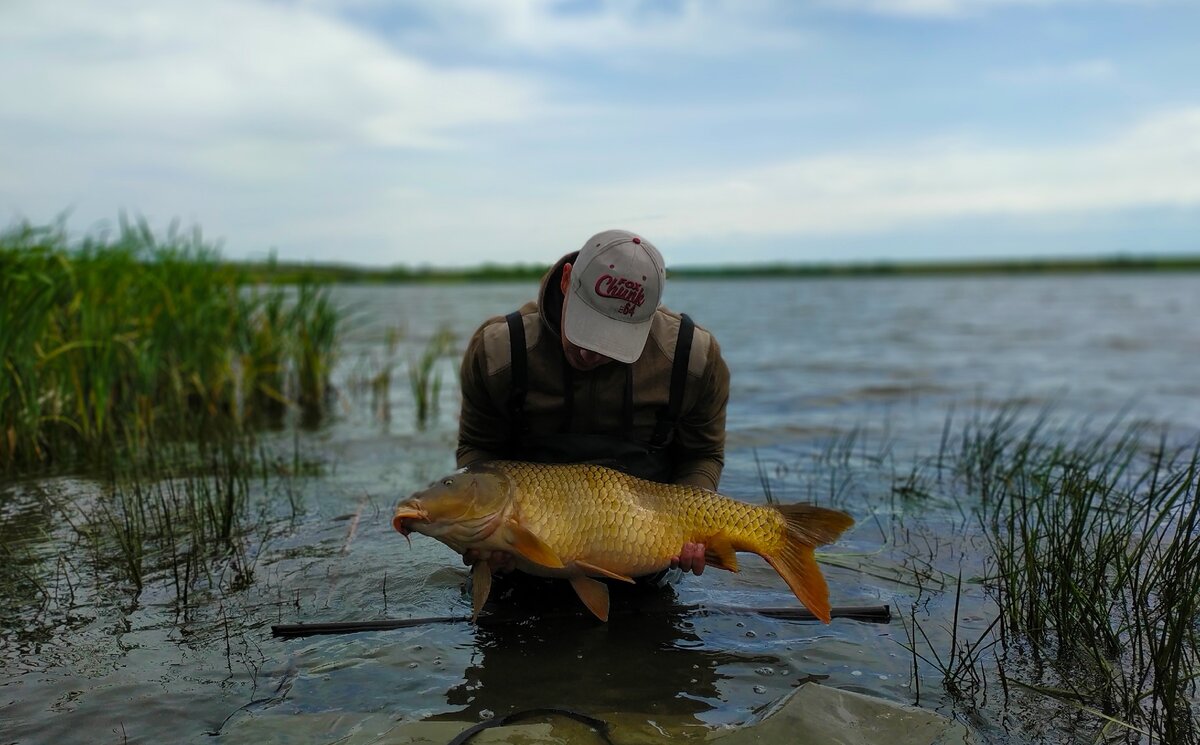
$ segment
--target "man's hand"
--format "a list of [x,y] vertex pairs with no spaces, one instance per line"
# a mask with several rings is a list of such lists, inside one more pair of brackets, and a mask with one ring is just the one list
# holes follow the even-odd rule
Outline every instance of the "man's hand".
[[702,574],[705,568],[705,543],[686,543],[678,556],[671,558],[671,568],[677,568],[686,573],[691,572],[698,576]]
[[507,574],[516,568],[515,556],[509,552],[468,549],[463,555],[463,563],[468,566],[473,566],[480,561],[485,561],[492,573]]

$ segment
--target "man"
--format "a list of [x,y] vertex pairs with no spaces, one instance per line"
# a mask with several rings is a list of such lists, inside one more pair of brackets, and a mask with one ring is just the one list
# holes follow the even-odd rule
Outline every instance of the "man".
[[[664,261],[654,245],[640,236],[624,230],[609,230],[590,237],[579,251],[562,257],[543,278],[538,297],[508,316],[489,319],[472,336],[461,366],[462,403],[457,454],[459,467],[495,458],[549,462],[597,462],[647,479],[717,489],[723,466],[729,371],[710,332],[660,305],[665,279]],[[705,565],[703,544],[687,544],[672,565],[701,575]],[[484,557],[469,551],[464,561],[487,560],[494,571],[512,570],[513,556],[496,552]]]

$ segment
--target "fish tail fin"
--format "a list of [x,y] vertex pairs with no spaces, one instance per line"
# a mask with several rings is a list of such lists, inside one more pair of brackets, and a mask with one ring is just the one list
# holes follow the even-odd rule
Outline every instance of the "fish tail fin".
[[806,504],[775,506],[786,521],[785,543],[777,553],[763,555],[769,564],[777,571],[800,601],[822,622],[829,623],[831,619],[827,585],[815,559],[813,548],[832,543],[855,521],[843,512]]

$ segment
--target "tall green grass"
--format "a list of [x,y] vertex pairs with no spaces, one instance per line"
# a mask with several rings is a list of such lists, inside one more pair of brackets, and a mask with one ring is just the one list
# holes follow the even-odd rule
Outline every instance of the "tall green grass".
[[215,248],[205,242],[198,231],[184,232],[174,227],[158,238],[145,223],[121,221],[116,232],[72,239],[62,224],[40,227],[23,224],[0,233],[0,471],[11,472],[81,459],[104,464],[118,454],[137,454],[161,437],[192,439],[202,432],[241,431],[249,424],[281,416],[292,402],[319,414],[329,393],[329,376],[336,357],[340,316],[324,288],[304,281],[297,288],[252,286],[243,271],[222,262]]

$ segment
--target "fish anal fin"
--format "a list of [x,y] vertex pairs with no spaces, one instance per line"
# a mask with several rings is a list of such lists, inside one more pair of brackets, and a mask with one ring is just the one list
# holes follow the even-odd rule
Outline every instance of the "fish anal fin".
[[526,528],[511,520],[507,525],[507,542],[511,547],[513,552],[533,563],[541,566],[556,569],[565,568],[565,564],[554,550],[535,534]]
[[574,565],[588,574],[598,574],[612,579],[634,584],[635,580],[630,577],[581,560],[575,560]]
[[569,577],[570,583],[586,607],[599,619],[606,622],[609,614],[609,596],[608,587],[601,581],[579,574]]
[[482,560],[475,563],[472,568],[472,604],[473,610],[471,620],[476,621],[490,593],[492,582],[492,574],[487,561]]
[[728,538],[722,534],[708,538],[705,542],[705,561],[707,565],[737,573],[739,569],[734,547]]

